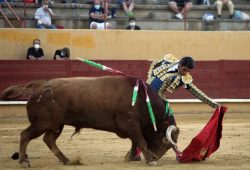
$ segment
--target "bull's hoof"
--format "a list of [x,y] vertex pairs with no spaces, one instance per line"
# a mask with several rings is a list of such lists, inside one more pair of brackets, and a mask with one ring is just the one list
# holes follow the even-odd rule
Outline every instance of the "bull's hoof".
[[[14,160],[18,160],[19,158],[19,154],[20,153],[16,152],[10,157]],[[25,153],[25,158],[28,159],[28,155],[26,154]]]
[[126,155],[125,157],[125,161],[127,162],[134,161],[141,161],[141,156],[139,155],[133,155],[130,150]]
[[149,164],[147,165],[152,166],[157,166],[158,162],[157,164],[157,161],[152,161],[147,163]]
[[20,153],[16,152],[10,157],[14,160],[18,160],[19,158],[19,154]]
[[20,163],[20,167],[23,168],[30,168],[31,166],[28,160],[25,161],[21,162]]
[[79,161],[81,160],[73,160],[72,161],[68,161],[68,162],[64,164],[66,165],[81,165],[83,164]]

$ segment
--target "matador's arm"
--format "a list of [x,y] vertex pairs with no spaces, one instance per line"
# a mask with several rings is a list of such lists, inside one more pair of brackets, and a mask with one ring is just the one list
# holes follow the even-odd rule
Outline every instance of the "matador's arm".
[[204,93],[197,87],[192,83],[188,84],[186,84],[186,89],[192,94],[204,103],[208,104],[209,105],[214,108],[220,107],[219,106],[219,104],[215,102]]

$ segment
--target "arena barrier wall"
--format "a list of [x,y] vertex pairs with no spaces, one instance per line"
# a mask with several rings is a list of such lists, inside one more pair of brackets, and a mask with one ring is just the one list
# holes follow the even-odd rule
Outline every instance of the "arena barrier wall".
[[[231,61],[222,60],[218,61],[196,61],[196,69],[192,73],[194,79],[194,83],[208,95],[220,103],[228,107],[228,112],[235,113],[250,113],[249,101],[250,97],[250,66],[249,68],[250,61]],[[57,78],[58,77],[87,76],[96,76],[113,75],[110,73],[99,70],[79,61],[40,61],[18,60],[0,60],[0,91],[11,85],[22,84],[32,80]],[[214,109],[205,104],[202,103],[196,99],[185,90],[182,88],[176,91],[173,95],[168,94],[170,101],[175,113],[213,113]],[[148,69],[151,62],[144,60],[95,60],[95,61],[116,69],[118,69],[128,74],[137,76],[146,79]],[[26,108],[25,110],[26,101],[0,101],[0,118],[6,118],[3,120],[9,120],[13,121],[13,117],[20,118],[26,117]],[[5,119],[9,117],[11,119]]]
[[[220,99],[228,98],[233,99],[250,99],[250,60],[241,61],[241,60],[221,60],[217,61],[196,61],[196,68],[191,73],[194,79],[194,83],[211,98]],[[0,60],[0,91],[9,86],[19,84],[24,84],[30,81],[34,80],[49,79],[63,77],[94,77],[108,75],[116,75],[105,71],[102,71],[77,60],[61,61],[52,61],[46,60],[42,61],[20,60]],[[147,79],[147,73],[151,62],[144,60],[93,60],[112,68],[117,69],[127,74],[139,77],[145,80]],[[194,99],[194,97],[187,91],[183,88],[179,88],[174,94],[169,94],[169,99]]]
[[81,57],[94,60],[151,60],[163,57],[166,53],[171,53],[175,55],[179,58],[187,55],[191,56],[196,60],[212,60],[249,60],[250,48],[249,49],[250,39],[250,31],[166,31],[154,31],[146,30],[136,31],[114,30],[76,30],[67,29],[63,30],[49,30],[27,29],[0,29],[0,41],[1,53],[0,60],[17,60],[25,59],[26,57],[27,50],[32,44],[33,39],[37,38],[41,39],[43,49],[47,60],[52,60],[55,50],[65,47],[69,47],[73,57]]

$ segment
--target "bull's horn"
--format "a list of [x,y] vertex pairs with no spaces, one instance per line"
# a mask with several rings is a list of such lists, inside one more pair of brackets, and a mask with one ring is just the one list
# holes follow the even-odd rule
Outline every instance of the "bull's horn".
[[166,135],[166,136],[169,142],[175,146],[177,145],[172,139],[171,135],[173,130],[174,130],[178,129],[175,127],[177,126],[171,125],[167,128]]

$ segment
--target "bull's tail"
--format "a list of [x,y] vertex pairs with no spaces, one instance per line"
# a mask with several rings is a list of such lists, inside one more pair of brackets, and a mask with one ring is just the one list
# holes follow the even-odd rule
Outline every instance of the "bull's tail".
[[78,127],[76,127],[74,132],[71,136],[71,138],[76,134],[80,133],[80,128]]
[[41,81],[34,81],[30,82],[23,86],[24,85],[11,86],[4,90],[1,95],[0,98],[2,100],[6,100],[6,101],[10,100],[14,100],[19,98],[22,97],[27,97],[34,93],[34,91],[35,91],[41,87],[45,81],[43,80]]
[[19,98],[23,96],[25,92],[25,88],[22,86],[11,86],[9,87],[3,91],[1,98],[1,100],[14,100]]

